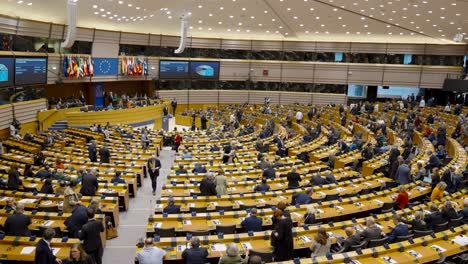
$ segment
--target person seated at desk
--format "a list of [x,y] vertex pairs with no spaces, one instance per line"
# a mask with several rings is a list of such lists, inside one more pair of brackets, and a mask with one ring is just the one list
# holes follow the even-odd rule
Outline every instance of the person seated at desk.
[[216,196],[217,194],[216,189],[216,185],[214,182],[215,176],[211,173],[210,173],[206,175],[200,183],[199,189],[202,196]]
[[329,253],[330,253],[331,242],[325,228],[321,227],[319,227],[316,235],[310,246],[311,254],[311,258],[319,257],[320,256],[324,256]]
[[179,164],[179,170],[178,168],[175,172],[176,175],[184,174],[188,173],[186,169],[185,169],[183,164]]
[[441,180],[441,178],[439,172],[439,168],[434,168],[432,172],[431,179],[431,189],[433,190],[438,184]]
[[54,190],[52,185],[52,181],[50,178],[45,180],[43,185],[40,190],[39,193],[48,194],[53,194],[54,192]]
[[62,169],[57,169],[57,171],[53,176],[54,179],[60,181],[69,181],[70,179],[70,178],[64,175],[64,170]]
[[395,225],[391,232],[388,236],[387,239],[389,243],[394,243],[396,240],[398,236],[406,236],[410,233],[408,231],[408,226],[401,221],[400,216],[399,216],[396,214],[395,213],[392,217],[393,222]]
[[41,179],[45,179],[53,177],[52,176],[52,174],[50,170],[49,166],[45,166],[35,174],[35,177],[37,177]]
[[464,208],[459,212],[459,217],[462,217],[462,223],[464,224],[468,224],[468,198],[466,198],[463,200],[463,204]]
[[197,237],[192,237],[190,241],[190,248],[186,248],[182,253],[182,258],[185,260],[186,264],[204,264],[208,262],[207,258],[209,254],[206,248],[200,247],[200,239]]
[[449,221],[458,218],[458,214],[454,208],[453,207],[453,202],[449,201],[446,201],[441,210],[442,217],[443,217],[445,221]]
[[62,169],[62,170],[64,169],[64,165],[61,159],[59,158],[57,158],[55,162],[55,168],[58,169]]
[[331,172],[327,174],[325,178],[326,183],[329,184],[337,184],[337,181],[334,175]]
[[426,215],[424,220],[427,224],[429,227],[429,228],[433,230],[436,225],[444,223],[445,221],[442,215],[442,214],[436,204],[431,204],[430,209],[430,213]]
[[267,184],[267,180],[266,178],[262,178],[261,180],[261,184],[255,186],[254,189],[255,192],[266,192],[270,190],[270,186]]
[[312,186],[320,186],[327,183],[326,180],[317,173],[318,174],[313,175],[311,179],[311,182],[310,182]]
[[192,173],[205,173],[207,172],[206,167],[198,163],[195,163],[195,166],[193,170],[192,169]]
[[291,170],[287,175],[288,184],[288,188],[297,188],[300,186],[299,183],[301,181],[302,181],[301,177],[299,173],[297,173],[297,166],[293,166]]
[[184,149],[183,151],[183,155],[181,157],[182,160],[188,159],[192,159],[192,155],[189,153],[187,149]]
[[166,255],[166,251],[154,246],[154,242],[153,238],[150,237],[145,239],[145,243],[144,247],[141,251],[136,254],[135,260],[140,264],[162,264],[163,260]]
[[163,209],[163,213],[172,214],[179,214],[180,212],[180,207],[179,205],[175,205],[175,202],[173,198],[172,197],[168,199],[168,205]]
[[31,234],[30,229],[29,231],[28,227],[31,223],[31,220],[29,216],[25,215],[24,214],[24,204],[20,203],[16,206],[16,210],[14,214],[8,216],[5,222],[4,226],[5,234],[8,236],[30,236]]
[[245,218],[241,223],[242,228],[243,227],[248,231],[258,232],[262,230],[262,218],[257,217],[257,209],[255,208],[251,208],[250,211],[250,216]]
[[442,166],[443,166],[443,164],[439,158],[438,157],[438,156],[431,152],[433,151],[429,150],[426,152],[429,157],[430,155],[429,162],[430,168],[438,168]]
[[368,241],[372,240],[381,239],[382,231],[382,230],[375,222],[374,218],[370,217],[366,218],[366,227],[364,228],[360,225],[358,225],[361,230],[359,233],[359,235],[363,240]]
[[312,199],[311,196],[313,192],[313,190],[314,189],[310,188],[304,193],[297,193],[292,196],[292,199],[291,204],[294,205],[308,204],[312,203]]
[[267,166],[267,168],[263,171],[262,176],[264,178],[272,180],[273,179],[276,177],[276,173],[275,170],[271,164],[270,162]]
[[70,256],[61,263],[66,264],[95,264],[94,261],[91,256],[88,255],[83,248],[83,247],[80,243],[76,243],[71,247],[70,252]]
[[354,227],[346,227],[345,230],[347,237],[342,243],[338,243],[342,245],[341,246],[337,253],[341,253],[350,251],[352,246],[359,245],[361,242],[359,233],[358,235]]
[[43,166],[45,161],[45,157],[43,153],[44,152],[40,152],[33,156],[34,161],[34,165],[37,166]]
[[218,263],[219,264],[241,264],[246,263],[246,259],[242,258],[240,255],[238,247],[236,243],[230,243],[232,244],[228,244],[226,250],[226,256],[221,257]]
[[16,211],[16,204],[13,198],[9,197],[8,197],[6,201],[6,204],[4,208],[6,212],[12,211],[10,210]]
[[57,262],[58,264],[62,263],[61,259],[58,258],[54,255],[50,245],[52,239],[55,235],[55,231],[51,228],[48,228],[44,230],[43,234],[43,238],[37,243],[35,251],[34,263],[37,264],[49,264]]
[[34,176],[34,172],[32,170],[32,165],[30,164],[26,164],[25,167],[24,172],[23,170],[23,175],[25,178],[32,177]]
[[117,171],[119,170],[115,171],[114,177],[111,179],[111,183],[116,184],[124,184],[127,182],[124,179],[120,178],[121,174],[121,171]]
[[404,223],[408,225],[411,225],[413,231],[417,230],[418,231],[424,231],[428,230],[428,226],[426,222],[424,220],[424,212],[422,211],[416,211],[414,215],[414,218],[410,220],[407,220],[402,218],[401,221]]
[[439,158],[439,160],[444,160],[447,155],[447,154],[443,145],[439,145],[436,153],[437,158]]
[[311,225],[315,224],[316,219],[316,215],[317,211],[313,205],[309,205],[308,204],[307,209],[306,213],[303,216],[302,220],[304,225]]
[[15,163],[13,163],[10,167],[10,169],[8,173],[8,177],[7,186],[10,190],[18,190],[22,183],[21,179],[19,178],[18,165]]
[[447,186],[445,182],[442,181],[437,184],[437,185],[433,190],[431,194],[430,201],[432,202],[436,200],[442,199],[444,195],[444,192]]
[[399,194],[394,199],[396,209],[405,209],[409,202],[408,194],[404,185],[400,185],[398,188]]

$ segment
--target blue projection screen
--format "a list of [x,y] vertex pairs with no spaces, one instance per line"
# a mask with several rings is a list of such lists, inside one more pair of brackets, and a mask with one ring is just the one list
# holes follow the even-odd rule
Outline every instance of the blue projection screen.
[[43,84],[47,83],[47,58],[31,57],[27,58],[15,58],[15,85]]
[[14,59],[10,57],[0,57],[0,87],[11,86],[15,85],[14,84]]

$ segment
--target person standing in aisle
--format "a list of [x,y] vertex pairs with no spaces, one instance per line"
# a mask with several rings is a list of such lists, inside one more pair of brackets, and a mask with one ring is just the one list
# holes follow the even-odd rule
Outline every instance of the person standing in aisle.
[[159,175],[159,171],[161,167],[161,162],[157,158],[155,154],[153,154],[151,158],[147,160],[147,170],[149,173],[152,185],[152,194],[156,196],[157,178]]

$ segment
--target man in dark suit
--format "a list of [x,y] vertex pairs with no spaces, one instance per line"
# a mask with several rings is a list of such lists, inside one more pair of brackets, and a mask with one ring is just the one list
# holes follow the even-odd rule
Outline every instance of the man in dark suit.
[[312,199],[311,196],[313,192],[313,189],[311,188],[304,193],[297,193],[293,195],[291,203],[293,205],[300,204],[298,205],[304,204],[308,204],[312,203]]
[[97,151],[94,139],[93,142],[92,140],[88,147],[88,152],[89,158],[91,162],[97,162]]
[[200,247],[200,239],[197,237],[193,237],[190,241],[191,248],[186,248],[182,253],[182,258],[185,260],[187,264],[203,264],[208,262],[207,258],[209,254],[206,248]]
[[94,218],[95,214],[94,209],[88,208],[87,210],[88,222],[82,227],[80,235],[80,240],[83,240],[83,246],[87,254],[91,256],[95,261],[96,264],[102,264],[102,257],[103,251],[101,239],[101,232],[104,232],[105,230],[103,223],[99,221]]
[[347,237],[341,244],[341,249],[337,252],[345,252],[350,251],[352,246],[358,245],[361,243],[360,239],[360,235],[358,234],[357,233],[354,227],[346,227],[345,232],[347,236]]
[[265,192],[270,190],[270,186],[267,184],[267,180],[266,178],[262,178],[262,183],[258,185],[255,186],[254,189],[255,192]]
[[325,184],[326,184],[326,180],[318,174],[316,174],[312,176],[311,181],[312,186],[319,186]]
[[69,232],[69,237],[73,238],[77,238],[79,236],[79,232],[83,226],[84,225],[88,222],[87,209],[88,208],[82,205],[79,205],[78,207],[73,210],[72,215],[67,218],[64,223],[67,228]]
[[36,246],[34,262],[36,264],[53,264],[57,263],[61,264],[62,263],[61,259],[55,257],[51,248],[50,244],[52,239],[55,235],[55,231],[50,228],[46,228],[43,233],[43,237],[38,243]]
[[6,235],[11,236],[30,236],[31,234],[30,229],[29,231],[28,227],[31,223],[31,220],[29,216],[23,214],[24,210],[24,204],[20,203],[16,206],[16,210],[15,213],[9,216],[8,217],[5,222],[4,226],[5,232]]
[[452,193],[456,192],[457,188],[457,181],[455,176],[456,168],[453,166],[451,166],[450,169],[446,170],[443,175],[441,179],[441,181],[445,182],[447,184],[446,191],[450,193]]
[[409,160],[405,160],[403,164],[398,167],[396,174],[396,182],[400,185],[402,185],[410,183],[412,181],[410,173],[410,169],[411,170],[409,166],[410,162]]
[[394,214],[392,218],[393,222],[395,225],[391,232],[388,236],[387,239],[389,243],[394,243],[398,236],[406,236],[409,234],[408,230],[408,226],[402,222],[399,215],[395,214]]
[[154,154],[148,159],[147,164],[147,170],[149,173],[150,178],[152,185],[152,194],[155,195],[156,195],[157,183],[157,179],[159,175],[159,172],[161,167],[161,163],[159,159],[158,160],[155,154]]
[[277,154],[282,157],[286,156],[287,154],[287,150],[285,146],[284,141],[280,138],[282,137],[276,136],[274,141],[277,143]]
[[374,219],[371,217],[370,217],[366,219],[366,228],[359,232],[360,237],[366,241],[374,240],[376,239],[380,239],[381,237],[382,231],[375,223]]
[[178,169],[175,171],[176,175],[185,174],[187,173],[187,170],[185,169],[183,164],[179,164],[179,169]]
[[248,231],[252,231],[257,232],[262,230],[262,219],[257,217],[257,210],[256,208],[252,208],[250,211],[250,216],[246,218],[241,222],[241,226],[245,228]]
[[175,98],[171,101],[172,112],[173,110],[173,115],[175,118],[175,114],[177,106],[177,102]]
[[82,186],[80,192],[83,196],[93,196],[95,195],[97,190],[98,190],[98,182],[95,169],[92,169],[91,172],[83,176],[82,182]]
[[105,144],[104,142],[104,146],[99,150],[100,162],[103,163],[110,163],[110,157],[111,155],[106,142]]
[[434,229],[436,225],[444,223],[446,221],[443,216],[436,204],[432,204],[430,207],[430,209],[431,213],[426,215],[424,220],[430,228],[431,229],[433,230]]
[[199,189],[202,196],[213,196],[217,195],[216,186],[216,185],[214,182],[214,178],[215,178],[213,174],[207,174],[200,183]]
[[263,171],[262,177],[267,179],[272,180],[276,177],[276,172],[272,165],[270,164],[268,164],[267,167],[267,169]]
[[397,159],[400,154],[400,152],[397,145],[393,145],[392,149],[390,150],[389,157],[389,164],[393,164]]
[[180,207],[179,205],[175,205],[174,200],[173,198],[169,198],[168,202],[168,206],[166,206],[163,210],[164,213],[173,214],[179,214],[180,212]]
[[443,164],[439,158],[433,153],[431,152],[433,151],[428,150],[427,153],[428,156],[430,156],[429,161],[430,169],[435,168],[439,168],[444,165]]

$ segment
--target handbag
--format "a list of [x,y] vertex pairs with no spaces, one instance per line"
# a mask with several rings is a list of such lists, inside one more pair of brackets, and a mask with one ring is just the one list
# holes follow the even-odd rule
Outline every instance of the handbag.
[[106,239],[108,240],[118,237],[118,233],[117,228],[116,229],[110,221],[107,225],[106,232]]

